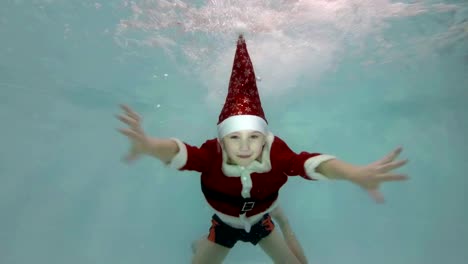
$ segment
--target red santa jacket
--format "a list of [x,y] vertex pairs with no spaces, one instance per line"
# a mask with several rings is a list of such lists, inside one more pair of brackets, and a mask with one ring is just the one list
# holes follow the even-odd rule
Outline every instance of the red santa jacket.
[[292,151],[284,141],[270,133],[267,137],[266,143],[262,155],[261,162],[255,161],[247,167],[243,167],[236,165],[231,165],[226,162],[227,156],[225,152],[221,150],[217,139],[208,140],[200,147],[192,146],[175,138],[180,150],[171,162],[170,166],[179,170],[197,171],[201,173],[201,184],[204,195],[209,205],[217,211],[227,215],[239,217],[239,215],[245,213],[247,217],[259,214],[268,210],[277,199],[279,190],[286,182],[289,176],[301,176],[309,181],[324,177],[314,170],[320,163],[335,157],[318,153],[302,152],[298,154]]

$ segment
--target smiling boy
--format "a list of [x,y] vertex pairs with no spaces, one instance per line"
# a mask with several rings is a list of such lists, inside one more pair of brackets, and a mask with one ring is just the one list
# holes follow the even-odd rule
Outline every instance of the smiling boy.
[[[139,115],[126,106],[122,106],[127,115],[118,117],[131,128],[119,130],[134,143],[126,160],[135,160],[142,154],[152,155],[171,167],[181,171],[186,170],[201,172],[201,189],[207,202],[214,211],[208,236],[196,243],[193,263],[221,263],[238,241],[249,242],[254,245],[258,244],[275,263],[304,263],[297,240],[290,236],[288,241],[286,229],[292,233],[284,215],[278,206],[278,195],[281,188],[287,181],[289,176],[300,176],[308,180],[331,179],[341,179],[350,181],[367,190],[376,201],[383,202],[383,197],[377,189],[382,182],[406,180],[406,175],[390,173],[391,171],[404,165],[407,161],[394,161],[402,149],[398,148],[382,159],[365,166],[356,166],[339,160],[333,156],[316,152],[293,152],[284,141],[269,130],[256,85],[256,79],[244,39],[241,34],[238,40],[228,92],[225,103],[218,120],[218,138],[208,140],[199,147],[190,145],[176,138],[162,139],[148,137],[141,128]],[[277,231],[271,217],[272,212],[279,219],[283,221],[280,225],[283,231],[283,238]]]

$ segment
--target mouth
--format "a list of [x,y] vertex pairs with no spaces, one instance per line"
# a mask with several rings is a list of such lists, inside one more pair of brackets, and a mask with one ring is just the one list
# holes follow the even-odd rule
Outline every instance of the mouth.
[[251,155],[237,155],[239,158],[246,159],[251,157]]

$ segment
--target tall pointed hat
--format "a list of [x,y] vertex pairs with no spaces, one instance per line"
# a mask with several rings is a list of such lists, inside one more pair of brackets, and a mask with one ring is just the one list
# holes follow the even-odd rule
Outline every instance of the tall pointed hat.
[[266,134],[267,130],[267,122],[262,107],[256,83],[256,79],[253,67],[243,35],[241,33],[237,41],[237,46],[230,79],[228,92],[224,106],[219,116],[218,125],[218,137],[221,138],[233,132],[244,130],[254,130]]

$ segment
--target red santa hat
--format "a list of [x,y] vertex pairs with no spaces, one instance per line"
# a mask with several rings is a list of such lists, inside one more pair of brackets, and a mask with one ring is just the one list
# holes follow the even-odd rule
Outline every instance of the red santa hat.
[[256,83],[256,79],[252,63],[250,59],[246,44],[242,34],[239,36],[230,79],[228,92],[224,106],[219,116],[218,125],[218,137],[221,138],[231,133],[242,130],[254,130],[266,134],[267,130],[267,122],[262,107]]

